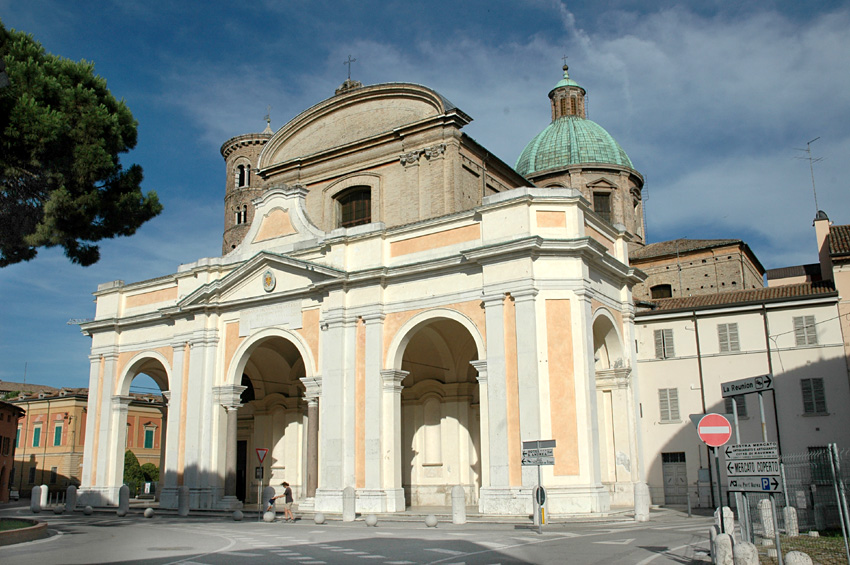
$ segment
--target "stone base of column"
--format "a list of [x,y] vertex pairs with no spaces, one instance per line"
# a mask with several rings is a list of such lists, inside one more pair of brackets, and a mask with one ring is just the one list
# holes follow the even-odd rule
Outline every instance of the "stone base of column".
[[[577,514],[593,514],[609,512],[611,507],[610,496],[607,488],[603,485],[593,486],[559,487],[547,487],[545,485],[547,497],[546,509],[549,515],[553,517],[564,516],[569,516]],[[632,506],[634,502],[632,498],[625,506]]]
[[224,510],[239,510],[243,508],[243,503],[234,496],[224,496],[216,501],[213,506],[215,509]]
[[162,487],[160,494],[160,508],[167,509],[177,509],[178,505],[178,488],[174,485],[169,487]]
[[342,513],[343,509],[343,504],[342,489],[324,489],[320,488],[316,490],[315,501],[315,511],[338,513]]
[[297,506],[297,510],[300,512],[313,512],[315,509],[315,498],[310,497],[298,501]]
[[608,483],[603,483],[608,491],[610,500],[610,505],[616,507],[620,506],[629,507],[634,505],[634,484],[630,481],[618,481],[620,482]]
[[89,506],[95,507],[112,506],[117,506],[118,502],[119,492],[120,487],[104,487],[92,486],[79,489],[77,493],[77,505],[82,507]]
[[358,489],[356,495],[356,511],[362,513],[379,513],[402,512],[405,510],[404,492],[403,489]]
[[483,514],[492,515],[529,515],[533,512],[532,489],[525,487],[482,487],[479,492],[479,512]]
[[212,509],[214,506],[213,489],[210,487],[200,487],[198,488],[190,488],[190,492],[189,505],[191,509]]

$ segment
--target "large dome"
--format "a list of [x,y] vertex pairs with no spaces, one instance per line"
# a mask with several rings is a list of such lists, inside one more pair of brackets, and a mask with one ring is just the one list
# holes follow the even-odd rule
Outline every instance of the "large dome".
[[632,163],[624,150],[605,129],[593,121],[574,115],[565,115],[557,118],[529,142],[520,155],[514,169],[527,178],[543,171],[560,169],[579,164],[600,164],[615,165],[633,169]]

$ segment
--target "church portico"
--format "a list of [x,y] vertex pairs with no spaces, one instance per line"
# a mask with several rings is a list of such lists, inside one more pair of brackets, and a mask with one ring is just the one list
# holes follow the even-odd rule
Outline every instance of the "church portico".
[[[229,191],[242,181],[229,167],[239,167],[257,196],[225,229],[225,255],[181,266],[175,274],[134,284],[110,283],[98,290],[96,318],[82,327],[93,338],[90,405],[93,446],[87,452],[91,488],[114,487],[115,471],[99,461],[121,424],[119,375],[131,355],[95,356],[115,343],[134,351],[160,351],[164,389],[168,391],[168,423],[163,506],[176,506],[179,487],[189,486],[191,508],[235,508],[258,503],[255,467],[263,466],[263,487],[289,482],[300,507],[331,513],[342,512],[344,489],[354,488],[357,512],[400,512],[411,506],[450,506],[452,487],[463,486],[467,503],[485,514],[529,514],[538,470],[522,466],[522,441],[556,439],[555,465],[541,469],[550,515],[608,511],[613,491],[622,500],[636,476],[633,415],[622,408],[631,395],[631,358],[615,352],[631,336],[630,289],[642,276],[628,265],[629,231],[605,222],[576,188],[536,188],[459,131],[469,118],[429,88],[395,84],[347,89],[254,144],[226,143]],[[362,122],[363,112],[387,103],[389,109],[376,122]],[[339,120],[347,126],[343,148],[330,133]],[[599,323],[596,301],[612,313]],[[416,131],[415,139],[397,138],[399,131]],[[254,452],[269,449],[261,465]]]

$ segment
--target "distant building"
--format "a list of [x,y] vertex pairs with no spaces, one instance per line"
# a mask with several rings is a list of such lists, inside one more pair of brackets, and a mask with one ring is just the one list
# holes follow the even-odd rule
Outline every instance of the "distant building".
[[633,295],[637,301],[705,295],[763,287],[764,268],[746,243],[737,239],[687,239],[686,238],[653,243],[630,251],[630,265],[646,273],[647,279],[633,288]]
[[14,460],[16,448],[16,433],[18,422],[24,415],[24,409],[4,401],[0,401],[0,502],[8,502],[10,491],[13,487],[14,475]]
[[[63,490],[69,485],[80,485],[87,417],[88,389],[84,388],[62,389],[21,396],[9,402],[26,413],[16,426],[14,438],[16,446],[13,487],[23,494],[28,493],[34,485],[47,485],[50,490]],[[128,408],[125,438],[127,449],[133,451],[141,464],[150,462],[160,467],[160,441],[163,405],[160,396],[133,394]]]

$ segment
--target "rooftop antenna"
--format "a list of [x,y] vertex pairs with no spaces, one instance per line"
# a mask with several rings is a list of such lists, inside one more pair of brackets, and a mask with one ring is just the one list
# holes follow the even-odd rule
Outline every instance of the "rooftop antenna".
[[347,61],[342,62],[344,65],[348,65],[348,80],[352,79],[351,78],[351,63],[356,62],[356,58],[352,58],[350,54],[349,53]]
[[806,152],[807,156],[805,157],[797,157],[800,159],[808,160],[810,164],[810,168],[814,200],[816,211],[816,216],[820,209],[818,205],[813,167],[813,163],[822,161],[823,157],[813,158],[811,154],[811,144],[821,138],[819,136],[807,142],[807,149],[795,148],[797,150]]
[[23,379],[23,384],[26,384],[27,365],[27,364],[26,360],[25,363]]
[[269,104],[267,107],[267,112],[264,118],[268,125],[270,126],[270,113],[271,107]]

